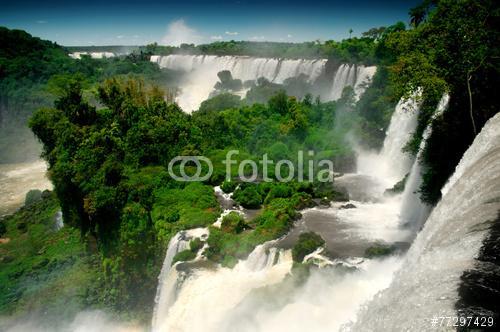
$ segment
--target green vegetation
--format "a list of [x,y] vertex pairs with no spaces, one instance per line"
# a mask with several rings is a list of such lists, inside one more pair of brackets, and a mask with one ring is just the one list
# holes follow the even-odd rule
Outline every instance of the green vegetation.
[[173,75],[165,75],[166,71],[159,69],[157,65],[150,62],[145,58],[134,56],[106,59],[92,59],[88,56],[84,56],[79,60],[72,59],[67,55],[68,51],[54,43],[36,38],[21,30],[10,30],[4,27],[0,27],[0,82],[0,162],[4,163],[21,161],[38,158],[40,148],[26,124],[29,117],[35,110],[41,107],[50,107],[54,101],[54,94],[60,95],[74,75],[79,77],[87,95],[91,95],[95,85],[107,78],[123,75],[133,75],[149,81],[153,80],[167,91],[167,86],[171,84],[167,79]]
[[292,250],[292,257],[295,263],[296,262],[301,264],[305,257],[306,256],[312,253],[318,248],[324,245],[325,243],[324,239],[319,235],[313,232],[301,233],[297,242],[294,246]]
[[228,194],[234,191],[238,185],[238,182],[234,181],[224,181],[221,185],[221,189],[224,193]]
[[377,244],[370,247],[365,250],[365,257],[369,258],[373,258],[385,256],[392,254],[396,249],[394,246],[382,244]]
[[[344,138],[356,122],[357,115],[347,108],[352,102],[347,96],[335,103],[313,104],[309,98],[300,101],[281,92],[272,97],[268,103],[227,109],[211,108],[189,115],[165,100],[161,90],[140,80],[124,79],[110,79],[96,89],[95,98],[104,108],[95,108],[84,97],[81,78],[77,76],[64,81],[66,92],[55,101],[54,108],[42,108],[30,120],[30,127],[44,145],[43,156],[47,161],[66,224],[80,229],[82,235],[96,242],[104,270],[101,303],[124,312],[146,314],[144,310],[154,297],[157,276],[165,250],[171,237],[181,230],[212,225],[221,212],[211,185],[221,185],[225,177],[226,166],[222,162],[230,149],[238,149],[235,160],[249,159],[257,161],[264,154],[273,159],[287,158],[297,163],[299,150],[312,151],[304,157],[305,174],[316,175],[323,170],[317,164],[319,159],[328,159],[335,163],[352,153]],[[226,191],[234,190],[234,199],[245,208],[263,208],[254,220],[245,221],[235,215],[226,216],[221,229],[211,227],[206,256],[211,260],[232,267],[238,259],[245,258],[257,245],[285,234],[299,215],[296,210],[313,206],[312,198],[338,199],[338,191],[330,184],[296,183],[297,174],[291,174],[292,181],[280,184],[273,182],[248,183],[237,180],[226,182],[223,186]],[[206,155],[214,163],[214,174],[204,183],[177,182],[170,178],[166,169],[171,159],[178,155]],[[195,250],[180,252],[175,261],[194,259]],[[268,171],[269,181],[276,181],[275,168]],[[238,174],[238,165],[231,165],[231,178]],[[290,171],[284,168],[282,175],[286,177]],[[174,172],[178,171],[178,165],[174,165]],[[188,164],[187,173],[193,168]],[[252,169],[244,168],[245,174]]]
[[196,257],[196,253],[189,249],[187,249],[180,252],[175,255],[172,261],[172,265],[179,261],[188,261],[192,260]]
[[42,193],[40,190],[34,189],[36,190],[31,190],[26,194],[24,206],[29,206],[41,200],[42,198]]
[[198,238],[196,238],[189,242],[189,249],[184,250],[178,253],[174,256],[172,261],[172,265],[179,261],[189,261],[195,259],[199,250],[203,247],[204,244],[205,243]]
[[0,245],[0,315],[20,315],[28,311],[32,313],[42,313],[48,322],[53,323],[53,318],[70,316],[96,303],[101,295],[97,290],[100,284],[99,278],[100,274],[97,255],[82,241],[78,230],[67,226],[57,231],[55,216],[59,209],[59,205],[55,195],[45,191],[41,199],[23,208],[14,215],[4,218],[0,223],[5,227],[4,232],[0,232],[3,241]]
[[352,38],[346,39],[340,42],[330,40],[323,42],[318,41],[298,43],[270,42],[232,41],[224,41],[201,45],[183,44],[179,47],[165,46],[161,46],[155,43],[140,49],[144,54],[151,55],[190,54],[229,55],[241,55],[261,57],[298,58],[330,58],[345,62],[372,64],[376,62],[375,51],[376,42],[383,28],[379,28],[376,33],[373,29],[363,34],[362,38]]
[[410,12],[415,28],[390,34],[387,38],[387,50],[396,55],[395,63],[391,67],[391,81],[397,93],[407,97],[419,86],[422,90],[422,98],[423,102],[418,127],[414,138],[407,148],[411,151],[416,151],[424,129],[430,123],[437,104],[445,91],[450,95],[449,107],[443,114],[432,121],[432,133],[424,150],[422,160],[424,168],[423,181],[421,189],[422,197],[426,202],[435,203],[440,199],[440,190],[454,170],[463,154],[487,120],[498,112],[496,95],[500,81],[498,61],[500,50],[499,45],[500,33],[496,26],[500,12],[498,4],[492,0],[481,1],[477,0],[441,0],[439,1],[425,1]]
[[243,231],[248,227],[246,224],[244,217],[240,214],[236,212],[231,212],[223,218],[221,225],[221,230],[224,232],[229,233],[233,233],[237,234],[242,232]]
[[[237,260],[246,258],[251,251],[258,245],[270,240],[277,238],[285,234],[291,227],[293,223],[300,215],[297,210],[311,205],[311,196],[304,192],[297,192],[290,199],[280,198],[273,199],[269,204],[265,205],[262,211],[257,217],[252,220],[245,222],[235,215],[231,215],[226,223],[226,227],[217,228],[212,226],[210,228],[210,234],[207,242],[209,246],[205,253],[206,257],[212,261],[221,262],[223,266],[233,267],[237,262]],[[265,183],[261,186],[272,186],[276,184]]]
[[[439,199],[440,189],[454,169],[463,153],[487,120],[497,112],[495,93],[498,86],[498,31],[494,23],[500,12],[493,0],[442,0],[438,2],[428,1],[411,11],[413,25],[408,29],[401,23],[368,31],[362,38],[351,38],[341,42],[281,43],[221,42],[208,45],[182,45],[178,48],[149,45],[128,56],[98,60],[84,55],[80,61],[69,58],[65,49],[17,30],[0,29],[0,105],[2,125],[0,155],[11,155],[12,139],[34,109],[42,107],[30,119],[30,127],[43,145],[43,157],[47,160],[56,195],[29,192],[24,209],[0,222],[2,241],[0,245],[0,313],[15,313],[43,307],[71,312],[87,306],[103,306],[148,321],[159,272],[169,240],[179,231],[196,227],[209,227],[208,248],[203,254],[211,261],[231,268],[258,245],[284,235],[300,215],[298,210],[315,205],[313,199],[347,201],[349,196],[334,184],[315,181],[317,176],[328,169],[319,165],[320,160],[331,160],[335,171],[347,172],[355,170],[355,155],[347,138],[352,132],[367,148],[380,148],[390,116],[398,99],[409,96],[419,87],[422,91],[419,123],[413,139],[405,146],[408,151],[416,154],[424,128],[432,121],[433,131],[422,157],[424,175],[421,197],[433,204]],[[215,94],[192,114],[185,114],[173,101],[175,91],[165,89],[176,77],[175,73],[163,71],[148,61],[148,55],[173,53],[246,55],[297,58],[329,58],[327,71],[343,62],[378,64],[378,69],[371,85],[356,103],[353,88],[346,88],[338,101],[324,103],[307,93],[310,86],[302,75],[277,85],[264,79],[251,83],[234,80],[229,72],[220,72]],[[166,171],[173,157],[203,155],[213,161],[214,173],[205,182],[175,182]],[[243,207],[261,210],[254,219],[246,220],[237,213],[226,215],[220,228],[212,226],[222,212],[212,189],[217,184]],[[301,234],[293,252],[294,261],[298,262],[326,242],[316,233]],[[272,161],[287,159],[297,166],[303,158],[305,184],[299,181],[300,176],[285,166],[277,170],[272,164],[264,175],[264,163],[258,163],[265,154]],[[236,178],[242,159],[255,161],[260,175],[248,183]],[[194,259],[203,245],[201,240],[193,240],[188,249],[175,256],[174,262]],[[433,120],[437,103],[445,91],[451,96],[448,110]],[[367,258],[390,254],[395,248],[379,245],[366,250]],[[60,208],[66,225],[60,232],[53,229],[54,215]],[[230,150],[238,150],[228,175],[223,161]],[[230,94],[243,88],[250,88],[245,99]],[[307,267],[295,263],[296,273],[306,276]],[[192,175],[196,167],[188,163],[185,171]],[[248,163],[242,170],[247,176],[253,170]],[[290,176],[287,182],[278,183],[278,170],[283,178]],[[398,191],[404,187],[404,179],[391,190]],[[172,169],[178,174],[179,164]]]

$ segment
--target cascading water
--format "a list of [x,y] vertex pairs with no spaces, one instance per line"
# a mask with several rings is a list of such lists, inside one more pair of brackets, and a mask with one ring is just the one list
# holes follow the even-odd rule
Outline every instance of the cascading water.
[[463,271],[473,268],[474,260],[478,253],[490,223],[496,220],[500,205],[500,119],[500,113],[489,120],[462,158],[454,173],[442,190],[442,199],[434,209],[407,254],[406,259],[391,285],[371,302],[359,316],[358,322],[352,327],[352,331],[424,331],[432,328],[431,318],[442,316],[456,316],[455,305],[458,298],[458,287]]
[[367,67],[362,65],[357,66],[357,65],[342,64],[336,71],[334,76],[332,88],[329,100],[336,100],[340,98],[342,94],[343,89],[347,86],[352,86],[356,95],[356,100],[360,97],[364,91],[367,85],[371,83],[371,80],[376,71],[376,67],[372,66]]
[[418,116],[418,105],[416,95],[407,100],[400,100],[395,109],[388,128],[382,149],[379,153],[374,153],[362,150],[358,151],[358,173],[381,179],[384,189],[391,187],[397,182],[401,180],[409,171],[413,161],[409,155],[402,152],[402,149],[409,140],[416,128]]
[[[401,260],[397,255],[380,260],[361,259],[365,249],[377,242],[395,243],[408,238],[408,231],[400,228],[398,214],[401,204],[401,195],[383,199],[381,189],[365,202],[352,201],[358,207],[351,209],[339,209],[338,205],[327,209],[316,208],[304,211],[302,219],[295,229],[303,231],[314,231],[323,235],[327,241],[327,250],[333,249],[341,259],[323,259],[320,270],[314,270],[303,286],[291,286],[275,296],[285,300],[271,309],[254,294],[253,290],[283,283],[286,275],[291,272],[292,261],[289,250],[283,247],[287,240],[295,236],[293,231],[283,239],[268,242],[255,248],[246,260],[239,261],[233,269],[222,268],[188,267],[180,272],[175,268],[170,269],[168,276],[164,274],[160,277],[161,282],[175,290],[175,296],[169,295],[170,305],[155,309],[154,331],[302,331],[306,329],[336,331],[343,324],[356,319],[356,314],[363,303],[369,301],[376,293],[390,284],[393,272],[399,268]],[[413,130],[416,116],[404,113],[400,104],[391,121],[399,130],[389,130],[383,150],[375,161],[385,162],[384,167],[390,167],[392,161],[398,168],[397,175],[387,172],[374,173],[368,183],[363,182],[364,174],[353,174],[346,176],[344,184],[350,192],[353,181],[360,186],[374,186],[387,189],[386,184],[409,172],[411,163],[392,158],[396,155],[403,156],[400,150]],[[307,258],[318,260],[320,255],[319,250]],[[399,149],[392,147],[399,143]],[[221,197],[220,189],[215,188]],[[225,200],[231,199],[227,194]],[[306,321],[304,315],[309,317]]]
[[167,312],[169,308],[175,299],[175,289],[177,274],[175,273],[170,273],[172,269],[172,263],[175,256],[178,253],[189,248],[190,241],[194,238],[206,239],[208,236],[208,228],[198,228],[179,232],[170,240],[170,241],[160,274],[158,278],[159,282],[155,299],[155,306],[153,314],[153,326],[158,325],[158,322],[161,321],[163,313]]
[[[296,77],[303,73],[307,76],[310,82],[314,82],[324,73],[327,60],[323,59],[309,60],[301,59],[297,60],[268,58],[258,58],[243,56],[182,55],[170,55],[166,56],[151,56],[151,61],[157,63],[160,67],[185,72],[186,76],[177,100],[181,108],[187,111],[192,111],[198,109],[202,101],[208,98],[218,80],[217,73],[224,70],[229,70],[234,78],[244,81],[250,80],[254,81],[261,77],[275,83],[283,83],[287,78]],[[327,100],[335,100],[340,98],[343,88],[349,85],[353,87],[358,99],[363,93],[376,71],[376,67],[369,67],[345,64],[340,66],[334,75],[332,90]]]
[[246,260],[239,262],[233,269],[218,267],[214,269],[206,268],[193,268],[186,272],[180,277],[178,272],[173,269],[166,282],[179,286],[176,290],[176,298],[174,303],[165,310],[158,309],[153,326],[153,331],[217,331],[227,317],[231,310],[237,306],[251,290],[268,285],[280,282],[290,270],[292,263],[290,252],[271,248],[272,242],[268,242],[255,248]]
[[[414,231],[419,231],[431,211],[431,207],[421,201],[418,191],[422,183],[420,159],[427,143],[427,140],[432,131],[432,123],[430,123],[424,131],[417,155],[405,184],[405,187],[402,198],[401,213],[400,218],[401,224],[410,226]],[[437,109],[432,118],[433,119],[442,114],[448,105],[449,99],[449,95],[445,94],[442,98],[438,105]]]

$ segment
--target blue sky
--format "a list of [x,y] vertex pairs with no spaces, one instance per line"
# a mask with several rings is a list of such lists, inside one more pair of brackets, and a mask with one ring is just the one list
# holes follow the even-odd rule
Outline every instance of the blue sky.
[[10,1],[0,0],[0,26],[25,30],[35,36],[55,41],[62,45],[141,45],[152,42],[163,44],[177,44],[181,42],[206,43],[217,40],[257,40],[297,42],[311,40],[339,40],[348,37],[350,27],[354,31],[353,36],[358,35],[372,27],[389,25],[398,21],[408,22],[408,10],[421,0],[387,0],[377,1],[361,0],[339,1],[334,0],[326,1],[279,1],[245,0],[223,1],[181,0],[176,1],[130,0],[126,1],[104,0],[69,1],[53,0],[24,0]]

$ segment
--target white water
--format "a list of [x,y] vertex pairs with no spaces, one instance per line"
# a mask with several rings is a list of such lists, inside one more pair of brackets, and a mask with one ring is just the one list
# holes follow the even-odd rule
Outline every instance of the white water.
[[342,64],[335,73],[333,81],[332,89],[328,100],[336,100],[340,98],[343,90],[345,86],[352,86],[356,95],[357,100],[363,93],[366,88],[371,82],[372,78],[376,71],[376,67],[372,66],[368,66],[358,65]]
[[[178,290],[177,299],[168,311],[163,313],[162,320],[157,320],[153,327],[153,331],[218,331],[231,311],[235,307],[254,289],[280,282],[290,270],[292,263],[290,251],[267,250],[271,243],[267,243],[257,247],[245,261],[241,261],[232,269],[220,267],[213,269],[194,269],[188,274],[183,276],[182,286]],[[276,254],[278,258],[274,264]]]
[[63,215],[61,210],[60,210],[58,211],[57,211],[54,217],[55,219],[55,229],[58,230],[62,229],[64,226],[64,222]]
[[408,154],[402,152],[402,149],[411,137],[417,126],[418,114],[418,105],[414,97],[406,101],[402,100],[398,103],[391,119],[382,150],[378,153],[359,150],[358,165],[358,173],[364,174],[382,180],[385,188],[389,188],[402,179],[409,172],[413,162],[413,158]]
[[92,58],[95,59],[99,59],[115,57],[117,55],[111,52],[72,52],[74,53],[70,53],[69,56],[74,59],[81,59],[82,55],[88,55]]
[[443,197],[432,212],[408,253],[405,261],[388,289],[380,294],[365,310],[360,316],[358,323],[351,330],[356,331],[422,331],[431,329],[430,320],[435,316],[456,316],[454,306],[458,298],[457,290],[462,272],[473,267],[474,260],[482,244],[487,228],[487,221],[494,221],[500,208],[500,145],[500,113],[489,120],[470,148],[465,153],[451,178],[443,189]]
[[0,217],[12,213],[24,204],[25,196],[28,191],[32,189],[36,189],[43,190],[52,188],[52,185],[46,176],[46,171],[47,167],[45,161],[35,161],[37,162],[32,162],[13,164],[0,164]]
[[[155,299],[155,306],[153,314],[153,326],[159,325],[163,319],[163,313],[168,311],[168,309],[172,304],[175,299],[175,291],[177,275],[174,268],[172,266],[173,259],[177,253],[178,253],[189,248],[189,244],[192,239],[197,238],[206,239],[208,236],[208,228],[197,228],[178,232],[170,241],[158,280],[157,293]],[[174,274],[170,272],[173,270]]]
[[[166,56],[151,56],[151,61],[159,64],[160,67],[187,73],[184,82],[180,87],[181,90],[177,100],[182,109],[189,112],[198,109],[202,101],[208,98],[218,80],[217,73],[223,70],[231,71],[233,78],[244,81],[257,79],[263,77],[274,83],[283,83],[286,79],[304,74],[308,76],[310,82],[315,82],[324,71],[327,60],[323,59],[310,60],[298,59],[300,60],[268,58],[258,58],[242,56],[183,55],[170,55]],[[348,85],[353,86],[358,98],[363,93],[376,71],[376,67],[369,67],[353,65],[341,65],[334,75],[332,90],[327,100],[335,100],[339,98],[344,87]]]
[[[428,139],[432,132],[432,127],[430,123],[424,131],[423,135],[416,158],[414,162],[408,178],[406,182],[402,198],[401,215],[400,220],[403,225],[410,225],[414,230],[419,231],[431,211],[431,206],[428,205],[422,202],[418,191],[422,183],[421,168],[420,160]],[[449,99],[449,95],[445,94],[442,98],[432,119],[434,119],[442,114],[448,105]]]
[[[292,263],[289,252],[278,248],[279,240],[269,242],[257,247],[246,260],[240,261],[233,269],[221,268],[194,268],[179,272],[173,267],[167,277],[160,277],[161,282],[168,284],[175,294],[173,302],[166,308],[156,310],[156,317],[152,331],[336,331],[344,324],[355,321],[358,310],[377,293],[391,283],[393,273],[401,265],[401,258],[397,256],[372,260],[353,257],[334,261],[321,258],[322,269],[312,272],[306,283],[297,288],[287,288],[276,296],[285,299],[284,303],[271,308],[266,307],[267,303],[251,292],[255,289],[280,283],[290,271]],[[338,236],[335,243],[340,248],[356,243],[365,248],[378,241],[390,243],[403,241],[409,237],[409,231],[400,227],[399,213],[401,206],[401,195],[394,197],[382,197],[383,190],[396,179],[410,171],[411,161],[392,159],[395,155],[403,157],[400,151],[414,128],[416,115],[407,116],[402,110],[403,106],[399,104],[391,122],[393,128],[389,131],[382,151],[374,160],[373,167],[379,161],[387,168],[386,172],[366,174],[352,174],[339,178],[349,190],[355,187],[376,188],[366,202],[353,201],[357,208],[351,209],[338,209],[338,204],[328,209],[312,209],[304,211],[305,228],[318,227],[320,234],[327,236],[329,227]],[[315,226],[316,220],[308,217],[311,213],[322,214],[323,225]],[[345,265],[356,267],[356,271],[345,272]],[[318,259],[320,252],[315,252],[307,259]],[[390,173],[391,167],[397,167],[398,174]]]

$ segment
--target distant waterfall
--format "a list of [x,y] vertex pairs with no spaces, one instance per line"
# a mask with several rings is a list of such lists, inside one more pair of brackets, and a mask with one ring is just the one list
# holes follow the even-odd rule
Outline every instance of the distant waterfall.
[[[302,74],[307,75],[310,82],[314,83],[319,77],[325,73],[326,59],[316,59],[312,60],[300,59],[259,58],[244,56],[183,55],[174,54],[166,56],[151,56],[151,61],[156,63],[162,68],[185,72],[187,76],[180,87],[181,91],[178,100],[179,105],[186,111],[192,111],[198,109],[202,101],[208,98],[214,86],[218,80],[217,73],[224,70],[229,70],[234,78],[244,81],[253,80],[263,77],[272,82],[281,84],[288,78],[296,77]],[[335,100],[340,98],[343,88],[349,85],[354,88],[357,98],[363,93],[376,71],[376,67],[369,67],[354,65],[341,65],[334,74],[332,78],[333,85],[330,94],[325,100]]]
[[498,198],[500,194],[500,113],[488,121],[462,158],[454,173],[442,191],[443,197],[434,209],[408,252],[406,259],[390,287],[377,296],[359,316],[358,322],[352,327],[352,331],[399,331],[404,330],[423,331],[431,329],[431,319],[435,316],[456,316],[454,305],[458,298],[457,290],[463,271],[471,269],[488,229],[488,222],[496,220],[500,205]]
[[83,55],[87,55],[94,59],[100,59],[107,58],[111,58],[116,56],[116,54],[111,52],[72,52],[74,53],[70,53],[69,56],[74,59],[81,59],[82,54]]
[[332,88],[329,100],[336,100],[340,98],[342,94],[343,89],[347,86],[353,87],[357,100],[361,96],[366,88],[371,82],[372,78],[376,71],[376,67],[372,66],[366,67],[362,65],[356,65],[342,64],[336,71],[334,76]]

